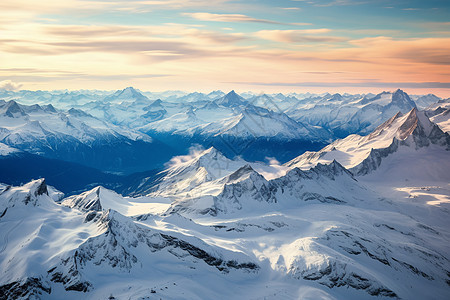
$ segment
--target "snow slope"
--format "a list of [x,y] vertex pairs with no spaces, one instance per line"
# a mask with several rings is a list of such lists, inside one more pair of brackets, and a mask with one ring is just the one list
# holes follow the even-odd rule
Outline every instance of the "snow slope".
[[367,136],[351,135],[344,139],[335,141],[318,152],[307,152],[285,164],[286,166],[307,169],[319,163],[328,163],[334,160],[339,161],[343,166],[356,172],[367,172],[366,168],[376,168],[379,161],[379,157],[386,156],[400,148],[407,147],[417,148],[435,145],[441,149],[444,156],[449,154],[450,137],[428,119],[424,112],[413,109],[405,115],[398,113],[377,128]]
[[[146,203],[127,217],[109,207],[124,211],[139,200],[128,199],[102,188],[97,188],[82,195],[63,199],[61,205],[55,202],[43,180],[35,181],[21,187],[9,187],[0,194],[1,229],[0,234],[4,242],[0,254],[0,265],[5,272],[0,277],[0,291],[4,299],[26,299],[32,297],[47,299],[95,299],[112,297],[138,299],[145,297],[211,299],[281,298],[286,299],[311,298],[342,299],[448,299],[448,244],[450,238],[447,203],[428,202],[437,193],[450,200],[450,187],[402,190],[390,195],[383,194],[390,182],[378,176],[378,182],[366,178],[364,183],[356,181],[348,171],[336,162],[328,166],[320,165],[308,172],[295,169],[283,177],[266,182],[248,166],[227,177],[229,189],[220,198],[221,212],[215,215],[184,211],[168,214],[153,214],[148,211],[154,199],[145,197]],[[241,209],[229,210],[236,203],[235,198],[243,205]],[[272,184],[280,190],[260,188],[265,184]],[[332,193],[328,198],[319,196],[328,192]],[[302,191],[308,191],[308,195],[300,197]]]

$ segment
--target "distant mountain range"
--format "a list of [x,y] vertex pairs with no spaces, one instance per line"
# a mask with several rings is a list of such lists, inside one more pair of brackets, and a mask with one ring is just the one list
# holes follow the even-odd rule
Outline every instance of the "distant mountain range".
[[[245,98],[232,91],[226,94],[221,91],[216,91],[206,94],[197,92],[189,94],[177,92],[149,93],[129,87],[113,92],[89,90],[73,91],[0,91],[0,151],[5,167],[17,159],[18,166],[35,160],[37,168],[31,168],[29,173],[17,174],[9,183],[19,183],[44,175],[55,185],[67,192],[66,177],[57,178],[52,165],[47,168],[40,157],[46,158],[48,163],[58,165],[74,162],[78,167],[96,168],[98,181],[91,177],[90,184],[101,183],[110,187],[114,186],[129,190],[131,186],[123,186],[124,175],[139,172],[146,172],[142,176],[155,173],[156,169],[162,170],[163,165],[173,156],[187,153],[190,147],[200,145],[206,148],[213,147],[230,159],[240,157],[250,162],[263,161],[273,158],[284,164],[307,151],[317,151],[338,138],[354,134],[365,135],[397,113],[405,113],[414,108],[427,106],[426,114],[439,125],[448,130],[447,101],[433,95],[409,96],[401,90],[377,94],[352,95],[348,94],[260,94],[244,93]],[[122,177],[111,176],[103,172],[113,173]],[[136,178],[142,175],[131,175]]]

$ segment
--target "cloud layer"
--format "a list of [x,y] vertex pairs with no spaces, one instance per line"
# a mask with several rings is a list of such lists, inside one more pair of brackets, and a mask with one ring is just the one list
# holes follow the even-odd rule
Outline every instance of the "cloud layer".
[[[242,88],[327,87],[348,86],[390,88],[392,82],[420,89],[449,89],[450,75],[450,26],[445,17],[449,7],[442,7],[432,12],[424,8],[424,2],[410,3],[421,10],[404,10],[410,7],[396,7],[382,3],[347,1],[283,1],[271,4],[246,1],[228,1],[224,0],[114,1],[65,0],[57,1],[5,0],[0,3],[0,64],[0,79],[22,82],[25,88],[118,88],[130,84],[146,90],[179,89],[193,90],[232,89],[237,82]],[[11,82],[3,85],[8,88],[18,88]],[[391,21],[389,13],[396,17]]]

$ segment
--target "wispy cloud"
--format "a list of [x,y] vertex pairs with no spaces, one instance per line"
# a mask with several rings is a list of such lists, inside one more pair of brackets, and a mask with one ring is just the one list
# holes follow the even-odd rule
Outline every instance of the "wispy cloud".
[[264,39],[278,42],[287,43],[306,43],[341,42],[347,40],[343,37],[331,36],[322,36],[319,34],[328,33],[332,30],[325,28],[320,29],[291,30],[262,30],[255,33],[255,36]]
[[357,5],[366,4],[370,2],[368,1],[348,0],[335,0],[331,1],[327,0],[324,1],[320,0],[311,0],[306,3],[314,4],[312,5],[320,7],[340,6],[346,6]]
[[[130,84],[170,89],[175,85],[179,88],[197,89],[199,85],[206,88],[233,88],[217,84],[234,81],[271,83],[275,77],[280,82],[305,82],[349,84],[373,84],[402,81],[413,84],[429,81],[425,86],[441,88],[449,81],[450,24],[445,17],[446,6],[438,12],[424,2],[420,6],[421,19],[411,22],[409,13],[398,6],[395,20],[384,16],[395,11],[381,8],[390,5],[389,1],[312,0],[285,2],[230,0],[138,0],[125,1],[112,0],[52,0],[46,1],[24,0],[2,0],[0,4],[0,46],[1,60],[0,79],[23,83],[26,88],[51,86],[72,87],[105,87],[123,80]],[[364,10],[351,7],[365,4]],[[405,8],[416,8],[412,3]]]
[[182,13],[182,15],[191,17],[195,19],[203,21],[224,22],[247,22],[256,23],[277,24],[284,24],[279,22],[265,19],[261,19],[255,18],[242,14],[221,14],[202,12],[195,13]]
[[2,80],[4,81],[0,81],[0,89],[2,89],[10,91],[15,91],[20,89],[22,85],[22,84],[14,82],[10,80]]
[[380,36],[382,37],[367,38],[351,41],[350,43],[362,49],[367,49],[367,55],[372,55],[375,57],[382,57],[385,63],[388,60],[393,60],[399,63],[402,61],[407,61],[411,63],[416,63],[434,65],[450,65],[450,38],[425,38],[419,39],[415,38],[411,39],[396,39]]
[[287,86],[292,87],[326,87],[330,88],[341,87],[365,87],[388,88],[435,88],[450,89],[450,82],[390,82],[368,81],[360,81],[358,82],[231,82],[229,83],[240,85],[244,84],[245,85],[268,86],[272,86],[283,87]]

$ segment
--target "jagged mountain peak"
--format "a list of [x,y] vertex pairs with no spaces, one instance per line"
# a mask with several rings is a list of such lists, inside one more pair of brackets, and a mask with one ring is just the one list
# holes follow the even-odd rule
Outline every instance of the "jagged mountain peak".
[[46,104],[48,105],[44,105],[41,107],[45,110],[44,111],[53,113],[57,113],[57,111],[53,105],[51,104]]
[[407,93],[397,88],[397,90],[393,92],[389,92],[385,91],[376,95],[372,97],[365,96],[361,99],[360,104],[365,105],[369,105],[370,108],[372,104],[373,105],[377,105],[381,107],[381,111],[385,111],[391,114],[393,109],[402,111],[403,112],[407,112],[416,107],[415,102],[411,99]]
[[114,100],[126,100],[145,101],[149,101],[149,99],[139,91],[131,87],[124,88],[126,89],[116,91],[114,94],[108,96],[103,99],[107,101]]
[[[325,177],[333,180],[337,177],[342,175],[347,176],[353,179],[353,174],[343,166],[335,159],[328,163],[318,163],[313,167],[307,170],[303,170],[297,167],[295,167],[284,176],[287,178],[297,177],[300,178],[317,179],[321,177]],[[279,180],[284,180],[283,177],[280,177]]]
[[239,181],[244,180],[252,176],[261,177],[259,178],[264,179],[263,176],[258,173],[248,164],[246,164],[231,174],[227,176],[227,183],[231,183]]
[[150,107],[158,106],[158,107],[162,105],[163,101],[162,100],[158,98],[159,99],[154,100],[149,106]]
[[7,102],[4,107],[4,115],[11,118],[15,118],[27,115],[25,111],[23,109],[16,101],[12,100],[11,100]]
[[[35,206],[39,206],[48,202],[52,202],[49,196],[49,191],[45,179],[41,177],[41,179],[34,180],[22,186],[16,187],[12,187],[10,186],[4,189],[0,194],[5,201],[0,202],[0,211],[4,212],[0,214],[4,214],[9,207],[13,207],[21,204]],[[42,199],[42,197],[46,197],[46,199]]]
[[68,110],[68,114],[73,116],[76,117],[92,117],[91,115],[80,109],[71,108]]
[[48,189],[45,178],[39,178],[41,179],[34,180],[22,186],[22,187],[24,190],[28,190],[30,195],[38,196],[43,195],[48,195]]
[[97,187],[82,193],[83,194],[71,196],[63,200],[62,205],[78,209],[85,212],[90,211],[97,211],[97,212],[111,208],[115,208],[124,204],[125,202],[122,196],[111,190],[105,188],[101,186],[97,186]]
[[343,99],[342,95],[338,93],[334,93],[336,94],[329,95],[329,96],[325,98],[328,101],[342,101]]
[[217,90],[213,91],[206,95],[211,99],[216,99],[216,98],[224,96],[226,94],[222,91],[220,90]]
[[193,168],[197,169],[201,167],[208,169],[216,167],[220,163],[230,161],[223,154],[214,147],[209,148],[201,151],[194,151],[191,155],[185,156],[183,163],[175,164],[168,169],[177,172],[175,173],[180,173],[181,170],[189,169]]
[[[397,131],[397,138],[403,140],[413,133],[414,131],[417,127],[418,126],[422,125],[422,127],[426,126],[427,129],[430,125],[430,123],[428,119],[428,124],[420,124],[419,118],[418,117],[418,113],[416,108],[413,108],[404,118],[404,120],[402,120],[402,124],[399,127]],[[425,121],[425,119],[422,120]]]
[[335,159],[333,159],[332,163],[326,164],[318,163],[315,167],[310,170],[316,172],[319,174],[321,174],[334,177],[335,176],[343,175],[344,174],[353,177],[353,175],[343,166]]
[[397,89],[392,95],[392,100],[390,105],[394,106],[394,105],[399,107],[402,108],[411,108],[411,107],[415,108],[416,106],[415,102],[411,100],[411,99],[407,93],[400,89]]
[[99,186],[94,188],[79,195],[69,197],[64,200],[61,204],[72,208],[77,208],[83,211],[102,211],[103,209],[101,204],[100,197],[101,187]]
[[[330,162],[335,159],[354,174],[362,174],[360,169],[369,170],[375,169],[381,162],[381,158],[395,152],[399,144],[405,145],[411,148],[416,149],[433,144],[445,147],[446,149],[450,149],[450,136],[442,131],[438,126],[430,121],[423,111],[419,111],[415,107],[405,114],[397,113],[377,128],[367,136],[351,135],[341,140],[336,141],[317,152],[308,152],[290,161],[286,165],[290,167],[298,167],[303,169],[307,169],[313,167],[319,163],[323,163]],[[368,163],[371,167],[364,166]],[[370,164],[366,161],[371,160]]]
[[215,100],[214,102],[219,105],[227,107],[233,107],[243,105],[245,104],[245,99],[240,96],[233,90],[227,94],[222,97]]
[[403,115],[400,111],[388,120],[376,128],[368,137],[369,140],[380,138],[382,136],[386,136],[386,138],[391,139],[393,136],[399,140],[404,140],[413,134],[416,135],[423,135],[427,138],[431,133],[433,129],[438,126],[433,124],[426,115],[424,111],[418,111],[415,107],[407,113]]

